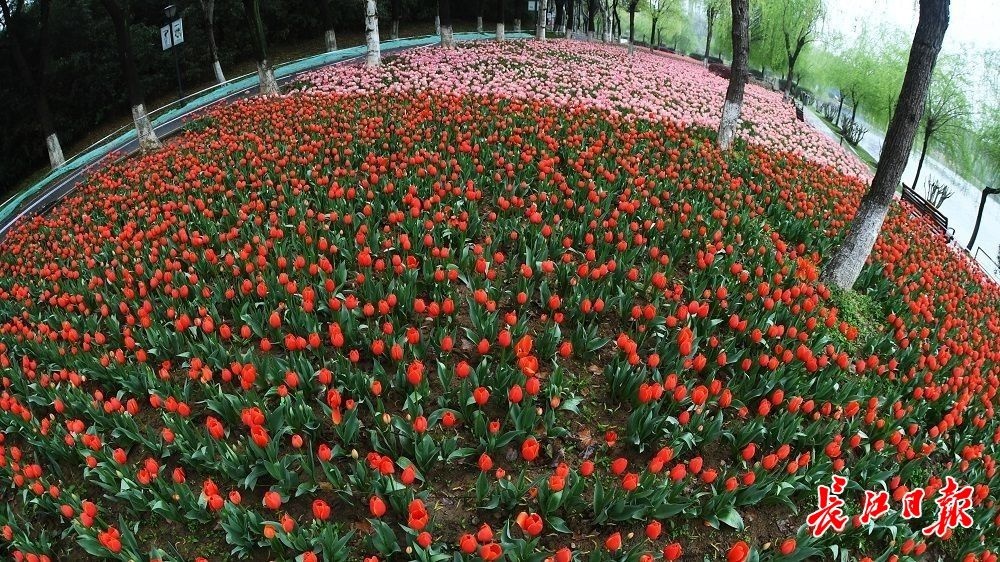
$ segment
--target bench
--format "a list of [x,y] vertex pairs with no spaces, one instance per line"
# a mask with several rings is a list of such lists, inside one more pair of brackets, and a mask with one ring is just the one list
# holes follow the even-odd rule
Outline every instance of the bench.
[[795,107],[796,119],[799,121],[804,121],[804,110],[802,105],[796,104],[795,103]]
[[935,207],[914,190],[902,183],[902,199],[912,204],[922,216],[928,219],[934,224],[940,228],[948,241],[954,237],[955,229],[948,226],[948,218],[944,215]]

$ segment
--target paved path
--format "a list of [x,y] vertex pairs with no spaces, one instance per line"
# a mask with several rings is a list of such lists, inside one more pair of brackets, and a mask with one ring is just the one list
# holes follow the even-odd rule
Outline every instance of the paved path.
[[[52,171],[38,182],[0,205],[0,242],[4,239],[11,228],[23,218],[45,212],[75,189],[91,170],[102,165],[109,154],[119,154],[123,157],[136,153],[138,145],[134,129],[129,127],[72,158],[57,170]],[[227,103],[254,94],[258,88],[257,74],[253,73],[189,96],[177,107],[163,111],[153,120],[154,130],[161,139],[179,131],[188,118],[205,111],[216,104]],[[366,50],[365,46],[358,46],[293,61],[276,67],[275,74],[279,84],[287,84],[303,73],[326,66],[362,59]],[[440,39],[436,36],[423,36],[383,42],[381,48],[383,53],[405,49],[436,45]],[[490,33],[465,32],[453,34],[456,41],[488,40],[495,36]],[[506,38],[521,39],[534,37],[527,33],[507,33]]]

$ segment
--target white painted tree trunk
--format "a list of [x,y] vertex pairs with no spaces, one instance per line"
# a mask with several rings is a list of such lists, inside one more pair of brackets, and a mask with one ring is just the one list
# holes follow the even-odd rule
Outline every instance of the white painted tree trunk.
[[213,69],[216,80],[218,84],[222,84],[226,82],[226,79],[219,61],[215,60],[213,63]]
[[259,95],[275,95],[279,94],[279,88],[275,77],[273,68],[266,59],[258,63]]
[[328,29],[325,33],[325,46],[327,52],[332,52],[338,50],[335,31],[334,29]]
[[538,3],[537,21],[536,28],[536,39],[540,40],[544,40],[546,36],[547,3],[546,0],[540,0]]
[[150,120],[143,104],[139,104],[132,107],[132,113],[140,149],[144,153],[158,150],[163,147],[156,135]]
[[496,40],[501,42],[505,40],[505,36],[504,25],[503,23],[497,23],[496,34]]
[[730,147],[735,136],[736,128],[739,123],[741,111],[741,106],[726,99],[723,107],[718,143],[721,150],[728,150]]
[[56,169],[63,165],[65,161],[64,155],[61,146],[60,142],[56,133],[52,133],[46,137],[46,144],[51,168]]
[[483,33],[484,29],[483,22],[483,17],[481,16],[477,16],[477,32],[482,33]]
[[513,20],[513,33],[517,33],[521,32],[521,21],[518,17]]
[[376,67],[381,66],[380,46],[376,0],[366,0],[366,16],[365,20],[366,30],[366,43],[367,47],[366,62],[366,67]]
[[453,34],[453,29],[451,25],[441,27],[440,43],[441,47],[446,48],[454,48],[455,44]]
[[440,16],[436,14],[435,19],[435,35],[441,36],[441,27]]
[[888,206],[876,204],[866,198],[863,199],[843,241],[837,249],[825,269],[823,278],[824,282],[843,288],[851,288],[857,279],[869,256],[888,212]]
[[391,24],[390,37],[393,41],[399,39],[399,20],[392,20]]

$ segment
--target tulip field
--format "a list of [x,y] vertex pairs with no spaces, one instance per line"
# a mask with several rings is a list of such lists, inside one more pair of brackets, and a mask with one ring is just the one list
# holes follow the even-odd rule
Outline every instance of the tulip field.
[[284,96],[242,100],[194,119],[162,151],[109,164],[44,215],[23,221],[3,240],[0,255],[0,489],[0,552],[13,560],[578,561],[728,560],[994,561],[1000,551],[1000,420],[994,415],[1000,374],[1000,290],[927,223],[895,204],[854,293],[832,291],[817,276],[871,179],[864,165],[800,121],[780,94],[749,85],[740,140],[731,152],[716,150],[714,132],[727,82],[697,65],[658,54],[571,41],[518,41],[396,52],[379,69],[335,65],[301,77]]

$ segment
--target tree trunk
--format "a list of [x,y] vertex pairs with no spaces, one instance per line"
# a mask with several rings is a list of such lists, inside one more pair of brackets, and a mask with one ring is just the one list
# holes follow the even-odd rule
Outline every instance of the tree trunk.
[[620,18],[618,14],[618,0],[612,0],[612,34],[617,40],[621,35],[621,31]]
[[220,84],[227,82],[219,61],[218,50],[214,30],[214,6],[215,0],[199,0],[205,17],[207,37],[214,75],[217,83]]
[[329,4],[330,0],[318,0],[321,12],[321,16],[325,29],[324,36],[324,40],[326,52],[332,52],[337,50],[336,37],[332,19],[332,12]]
[[593,40],[594,35],[597,31],[597,0],[589,0],[588,12],[589,16],[587,19],[587,37]]
[[399,39],[399,25],[401,17],[401,0],[391,0],[391,22],[390,39],[395,40]]
[[712,8],[708,8],[707,25],[707,32],[704,56],[704,63],[707,67],[710,54],[710,49],[713,32],[715,16]]
[[453,48],[455,44],[454,42],[450,0],[439,0],[438,4],[440,27],[440,46],[443,48]]
[[635,10],[633,6],[630,6],[630,8],[629,15],[629,40],[630,50],[634,42],[635,20]]
[[[37,56],[30,64],[22,49],[20,34],[20,20],[14,20],[6,0],[0,0],[0,9],[4,17],[7,34],[11,44],[11,50],[25,86],[34,98],[39,127],[45,139],[51,169],[59,168],[65,161],[60,142],[53,121],[47,95],[47,67],[49,56],[50,38],[50,0],[40,0],[38,4],[41,21],[38,42]],[[24,9],[23,4],[15,17],[21,18]]]
[[155,133],[154,129],[143,104],[133,105],[131,109],[138,142],[141,152],[146,153],[158,150],[163,147]]
[[50,165],[53,170],[57,169],[65,163],[64,155],[61,146],[61,144],[56,133],[52,133],[46,137],[46,144]]
[[920,155],[912,186],[914,190],[918,190],[918,182],[926,154],[930,138],[932,134],[930,129],[925,128]]
[[567,0],[566,13],[566,20],[567,26],[565,30],[565,34],[566,38],[571,38],[576,29],[575,15],[574,10],[576,0]]
[[477,32],[479,33],[483,33],[484,31],[483,18],[480,14],[478,17],[477,15]]
[[157,137],[144,107],[143,97],[140,89],[125,12],[119,5],[116,0],[100,0],[112,21],[115,32],[119,60],[124,75],[138,140],[141,152],[148,152],[158,150],[162,146]]
[[278,85],[274,76],[273,69],[268,59],[266,39],[264,28],[259,9],[259,0],[243,0],[244,11],[249,25],[251,38],[255,51],[258,73],[260,95],[275,95],[279,93]]
[[536,40],[545,40],[546,36],[547,4],[546,0],[539,0],[536,20]]
[[720,150],[728,150],[735,136],[736,128],[739,123],[744,95],[744,91],[749,75],[749,11],[748,0],[731,0],[733,60],[731,66],[730,79],[722,112],[722,116],[718,136],[718,142]]
[[497,0],[497,16],[496,39],[499,43],[505,40],[505,31],[504,27],[505,15],[505,4],[504,0]]
[[856,215],[847,229],[846,235],[823,270],[822,281],[846,289],[853,287],[874,245],[909,157],[915,135],[921,119],[933,70],[949,23],[949,0],[920,0],[919,17],[897,106],[890,128],[887,132],[876,172],[870,188],[862,198]]
[[566,30],[566,25],[565,0],[556,0],[556,8],[554,32],[565,34]]
[[365,65],[370,68],[381,66],[380,45],[377,9],[376,0],[366,0],[365,25],[366,49],[366,54]]
[[273,67],[267,59],[257,63],[257,67],[259,83],[259,95],[278,95],[280,92],[275,76]]
[[[839,127],[840,125],[840,119],[843,105],[844,101],[844,97],[841,93],[838,97],[839,97],[839,101],[836,119],[834,126]],[[789,81],[790,83],[790,78]]]
[[660,42],[656,40],[658,18],[652,18],[651,23],[651,38],[650,45],[651,49]]

